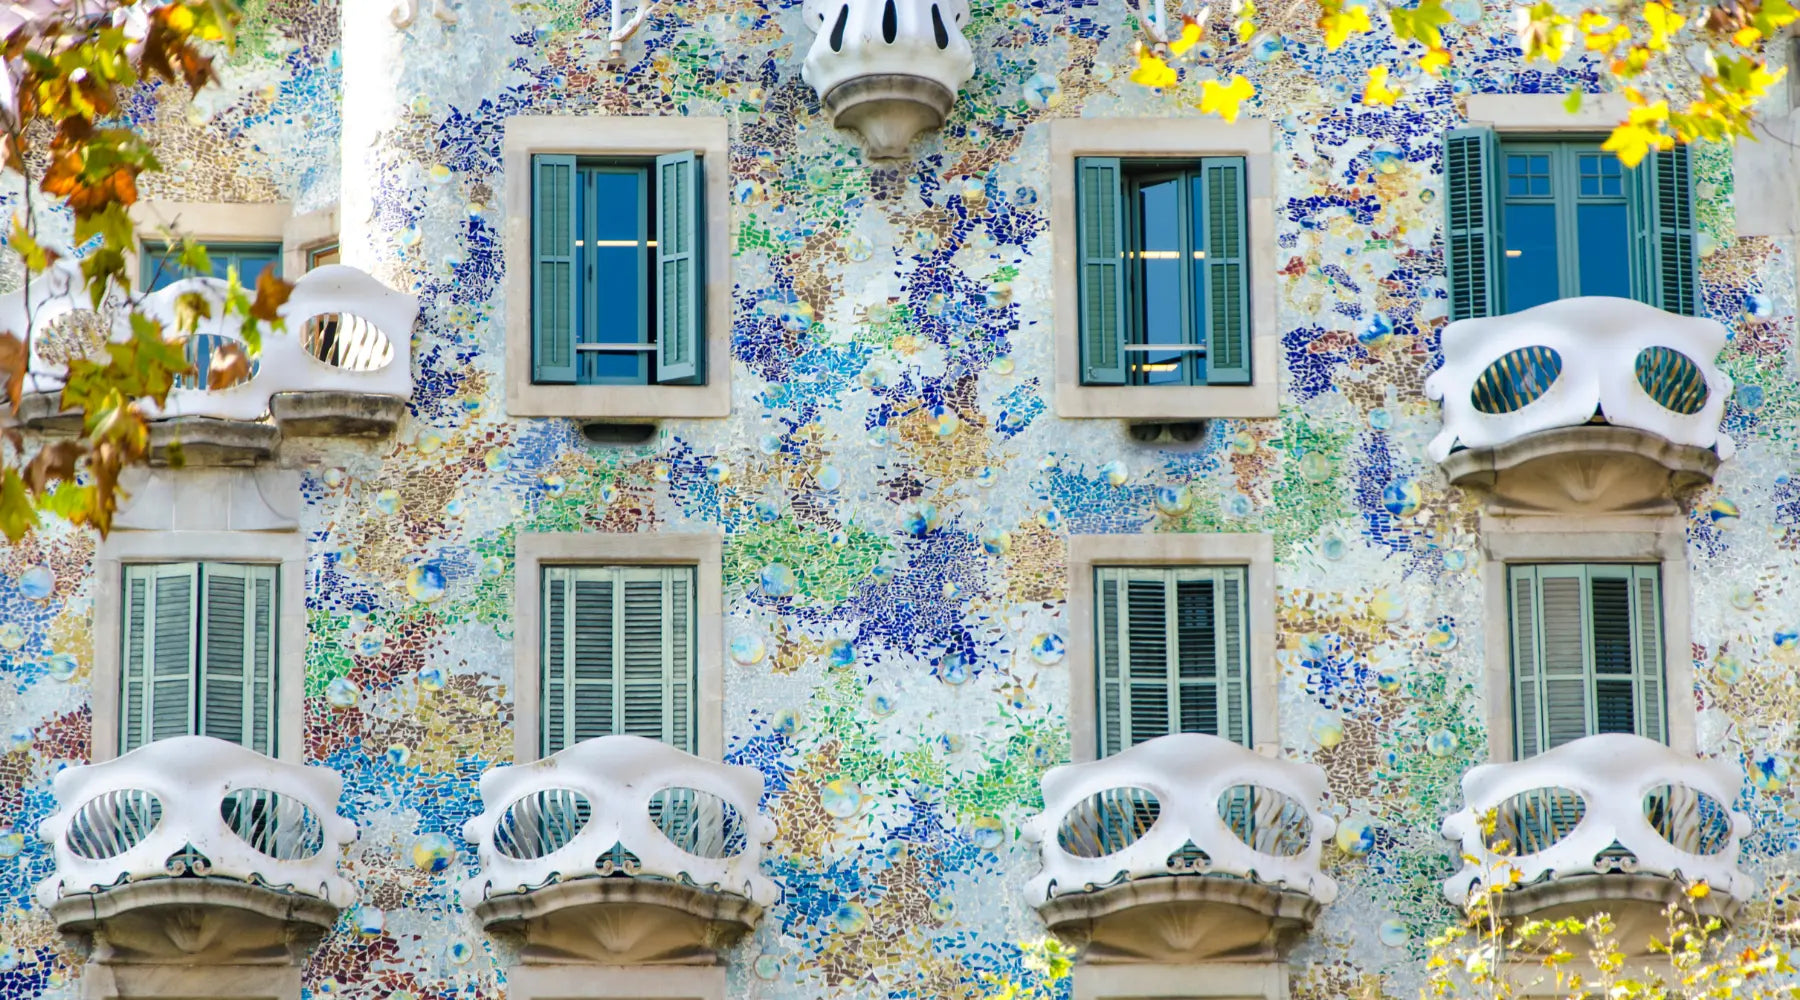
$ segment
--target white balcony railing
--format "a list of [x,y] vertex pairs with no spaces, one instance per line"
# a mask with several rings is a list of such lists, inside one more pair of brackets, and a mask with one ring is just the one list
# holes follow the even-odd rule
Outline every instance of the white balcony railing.
[[1732,456],[1734,443],[1720,431],[1720,420],[1734,381],[1714,362],[1726,342],[1727,330],[1717,321],[1672,314],[1635,300],[1607,297],[1581,297],[1555,301],[1507,315],[1457,321],[1442,333],[1443,365],[1424,383],[1427,397],[1442,400],[1443,428],[1428,447],[1434,461],[1442,462],[1456,448],[1493,448],[1543,430],[1584,425],[1602,413],[1607,424],[1653,433],[1674,444],[1714,450],[1721,460]]
[[1043,869],[1027,888],[1036,903],[1137,878],[1186,874],[1236,877],[1305,892],[1322,904],[1336,898],[1337,885],[1318,868],[1322,845],[1335,831],[1335,822],[1320,810],[1327,777],[1317,766],[1262,755],[1227,740],[1202,734],[1178,734],[1156,738],[1099,761],[1055,767],[1042,777],[1045,811],[1027,821],[1022,832],[1041,846]]
[[[145,402],[151,418],[194,415],[244,421],[259,420],[268,413],[270,397],[282,392],[338,392],[411,399],[411,334],[419,309],[417,297],[395,291],[358,269],[335,264],[310,271],[295,282],[289,299],[279,310],[284,329],[263,329],[261,350],[248,379],[223,389],[209,389],[205,381],[214,350],[224,342],[242,342],[241,321],[222,316],[227,283],[207,276],[182,280],[144,297],[139,308],[172,332],[176,310],[183,295],[196,292],[212,303],[211,315],[188,340],[188,359],[198,374],[179,380],[160,410]],[[23,330],[29,321],[33,330],[33,351],[25,392],[59,393],[67,380],[67,367],[47,353],[46,333],[85,314],[118,340],[129,336],[129,321],[124,310],[110,311],[105,319],[95,318],[71,263],[60,262],[31,283],[29,312],[25,289],[0,298],[0,329]]]
[[56,871],[37,888],[38,900],[47,908],[70,894],[100,891],[128,882],[189,876],[225,878],[324,899],[341,908],[354,901],[354,887],[337,873],[338,856],[358,836],[355,824],[336,813],[342,779],[330,768],[284,763],[232,743],[202,735],[159,740],[108,762],[65,769],[53,781],[58,810],[40,824],[39,836],[52,845]]
[[[1580,739],[1519,762],[1482,765],[1468,771],[1462,780],[1466,808],[1444,820],[1443,836],[1460,842],[1466,866],[1444,884],[1449,900],[1463,906],[1492,878],[1509,878],[1508,869],[1517,870],[1521,885],[1545,879],[1619,871],[1658,875],[1690,882],[1705,881],[1712,888],[1742,900],[1750,888],[1749,878],[1736,867],[1740,840],[1752,827],[1748,816],[1731,810],[1742,777],[1731,764],[1682,754],[1656,741],[1628,734],[1603,734]],[[1484,819],[1491,811],[1496,822],[1491,834],[1484,829]]]
[[874,156],[885,158],[900,157],[917,132],[942,125],[958,91],[974,72],[973,51],[962,33],[970,18],[969,0],[805,0],[803,18],[816,35],[803,64],[803,78],[815,89],[837,125],[861,130]]
[[635,736],[616,735],[587,740],[538,762],[491,769],[479,781],[485,811],[465,824],[464,838],[477,845],[481,871],[461,888],[464,907],[472,908],[493,896],[531,891],[551,884],[593,877],[635,877],[661,879],[738,895],[767,908],[778,897],[774,884],[760,873],[763,846],[775,837],[774,823],[759,812],[764,777],[754,768],[709,762],[665,744]]

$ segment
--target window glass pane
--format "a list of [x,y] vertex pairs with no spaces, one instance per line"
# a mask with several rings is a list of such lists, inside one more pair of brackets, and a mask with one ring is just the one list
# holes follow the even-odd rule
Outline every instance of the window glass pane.
[[1580,278],[1580,295],[1631,296],[1629,237],[1626,204],[1581,204],[1577,208]]
[[1555,206],[1551,204],[1507,204],[1505,208],[1505,229],[1506,307],[1508,312],[1515,312],[1560,298]]
[[1507,196],[1512,197],[1547,197],[1551,195],[1550,156],[1546,153],[1514,153],[1507,156]]
[[[1139,343],[1151,345],[1185,344],[1187,340],[1183,296],[1182,226],[1184,221],[1180,209],[1180,181],[1179,177],[1142,185],[1138,197],[1140,244],[1138,250],[1143,324]],[[1185,384],[1181,352],[1133,352],[1131,362],[1144,384]]]
[[[583,196],[592,198],[592,205],[577,205],[578,216],[589,222],[588,231],[577,236],[590,298],[578,336],[579,344],[638,344],[646,342],[640,294],[645,255],[649,252],[641,207],[647,178],[643,171],[596,170],[588,172],[591,180],[579,188]],[[587,352],[580,352],[582,381],[645,381],[648,356],[645,352]]]
[[239,252],[212,252],[213,275],[222,280],[226,279],[230,268],[234,267],[238,270],[240,283],[247,288],[255,288],[262,273],[268,270],[279,276],[279,252],[267,249],[252,249]]
[[1622,166],[1614,155],[1605,153],[1584,153],[1579,156],[1579,192],[1584,197],[1623,197]]
[[341,264],[341,255],[340,248],[337,243],[311,251],[308,256],[308,270],[316,269],[322,267]]

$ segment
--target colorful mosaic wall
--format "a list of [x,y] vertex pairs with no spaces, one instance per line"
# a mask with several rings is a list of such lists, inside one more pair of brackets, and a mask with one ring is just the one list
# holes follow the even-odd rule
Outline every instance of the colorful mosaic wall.
[[[1327,861],[1345,890],[1297,956],[1296,990],[1308,997],[1408,995],[1425,936],[1450,916],[1437,887],[1452,866],[1436,826],[1458,803],[1455,779],[1485,754],[1476,508],[1423,455],[1438,419],[1422,393],[1445,319],[1439,142],[1469,92],[1528,93],[1596,83],[1585,69],[1524,70],[1504,37],[1505,7],[1455,0],[1457,69],[1387,110],[1357,105],[1365,68],[1395,52],[1380,33],[1327,54],[1304,6],[1273,5],[1250,58],[1206,56],[1202,71],[1245,72],[1274,122],[1283,402],[1279,419],[1216,422],[1197,446],[1168,450],[1133,444],[1115,422],[1058,420],[1052,412],[1047,120],[1061,116],[1192,115],[1199,82],[1157,94],[1125,82],[1131,41],[1118,7],[1071,0],[978,1],[968,31],[978,63],[948,126],[903,166],[874,168],[822,116],[798,69],[810,38],[797,3],[675,1],[629,44],[624,68],[604,65],[606,6],[593,0],[435,0],[401,33],[378,16],[389,59],[359,69],[392,85],[341,96],[337,11],[326,2],[259,0],[227,87],[189,106],[155,94],[136,112],[171,145],[155,195],[184,200],[292,200],[304,211],[337,197],[338,111],[374,124],[375,144],[346,150],[347,250],[424,300],[413,413],[390,443],[309,445],[285,458],[306,469],[303,527],[309,535],[306,755],[340,770],[361,836],[345,866],[364,894],[307,971],[312,997],[501,997],[504,958],[453,899],[474,861],[459,835],[484,769],[511,760],[512,541],[519,530],[726,532],[726,757],[763,770],[779,835],[766,868],[784,895],[730,960],[734,997],[982,997],[990,974],[1023,976],[1018,945],[1043,933],[1017,890],[1036,866],[1016,827],[1038,807],[1037,775],[1069,756],[1063,541],[1069,533],[1271,531],[1275,545],[1280,637],[1280,743],[1326,769],[1342,831]],[[501,136],[506,115],[548,111],[646,115],[714,114],[732,119],[733,417],[667,424],[643,447],[588,447],[570,422],[508,419],[502,398]],[[1699,155],[1705,309],[1735,332],[1724,359],[1739,386],[1725,419],[1740,448],[1689,520],[1700,738],[1707,751],[1744,761],[1750,861],[1777,870],[1800,839],[1800,806],[1787,786],[1800,745],[1800,502],[1792,244],[1735,237],[1728,151]],[[74,996],[80,971],[28,894],[51,862],[30,831],[51,809],[51,775],[88,754],[92,541],[54,530],[0,559],[0,1000]]]

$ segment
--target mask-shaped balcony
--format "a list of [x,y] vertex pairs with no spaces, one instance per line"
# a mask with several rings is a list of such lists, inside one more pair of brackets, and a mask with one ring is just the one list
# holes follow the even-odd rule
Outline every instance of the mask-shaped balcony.
[[[283,329],[263,328],[260,354],[251,364],[249,377],[224,388],[208,388],[209,367],[222,344],[243,342],[241,321],[223,316],[227,283],[212,277],[187,278],[144,296],[138,308],[172,332],[184,296],[196,294],[210,304],[210,315],[187,340],[186,356],[198,373],[178,380],[161,407],[143,403],[151,422],[152,462],[168,461],[171,446],[178,442],[184,462],[193,465],[248,465],[270,458],[282,437],[381,437],[393,432],[412,394],[410,338],[419,307],[416,297],[391,290],[362,271],[333,264],[310,271],[295,282],[289,300],[279,309]],[[60,412],[60,396],[68,378],[67,357],[96,351],[105,339],[128,340],[129,320],[122,308],[94,313],[72,265],[60,261],[30,286],[33,350],[20,414],[26,427],[53,433],[79,430],[74,415]],[[0,325],[23,330],[27,321],[26,291],[0,297]]]
[[836,128],[857,130],[864,138],[871,159],[903,159],[912,140],[922,132],[943,126],[959,88],[973,75],[973,52],[961,32],[969,19],[968,0],[804,0],[804,20],[817,35],[803,66],[803,77],[817,91]]
[[490,769],[479,782],[485,811],[465,825],[464,838],[477,845],[481,871],[461,889],[463,903],[488,929],[523,935],[523,963],[712,964],[720,951],[742,937],[777,896],[775,885],[760,873],[763,846],[775,837],[774,823],[757,811],[764,780],[756,768],[712,763],[651,739],[617,735],[587,740],[538,762]]
[[1509,513],[1672,513],[1685,492],[1711,481],[1720,462],[1733,454],[1733,442],[1720,431],[1721,416],[1734,383],[1715,363],[1728,331],[1716,321],[1673,314],[1631,299],[1583,297],[1555,301],[1508,315],[1458,321],[1445,328],[1442,338],[1444,365],[1425,381],[1426,396],[1442,400],[1443,427],[1428,449],[1453,483],[1483,493],[1491,511]]
[[65,934],[90,949],[92,961],[110,967],[119,981],[170,967],[225,969],[248,967],[259,982],[286,975],[298,996],[298,970],[308,951],[354,899],[355,889],[337,873],[338,858],[357,835],[355,823],[336,814],[342,779],[329,768],[284,763],[232,743],[201,735],[156,741],[108,762],[65,769],[53,780],[58,809],[39,826],[39,836],[52,845],[56,871],[37,888],[37,898]]
[[[1516,870],[1517,884],[1488,896],[1501,919],[1585,917],[1600,911],[1613,916],[1622,946],[1640,950],[1652,935],[1666,937],[1665,909],[1671,902],[1729,922],[1752,886],[1737,864],[1740,839],[1752,829],[1748,816],[1731,810],[1742,776],[1728,763],[1689,756],[1642,736],[1613,733],[1579,739],[1522,761],[1477,766],[1462,778],[1466,808],[1443,822],[1444,837],[1459,842],[1466,866],[1444,884],[1449,900],[1465,908],[1491,884],[1508,884]],[[1701,899],[1689,900],[1685,888],[1703,880],[1711,890]],[[1485,819],[1492,813],[1494,827],[1488,831]]]
[[1042,777],[1045,811],[1025,823],[1024,834],[1041,845],[1043,869],[1027,889],[1050,931],[1084,950],[1086,961],[1180,963],[1223,960],[1262,961],[1279,960],[1312,925],[1322,906],[1336,898],[1337,884],[1318,869],[1322,843],[1334,833],[1335,822],[1320,810],[1327,779],[1318,766],[1263,756],[1225,739],[1199,734],[1177,734],[1154,739],[1099,761],[1056,767]]

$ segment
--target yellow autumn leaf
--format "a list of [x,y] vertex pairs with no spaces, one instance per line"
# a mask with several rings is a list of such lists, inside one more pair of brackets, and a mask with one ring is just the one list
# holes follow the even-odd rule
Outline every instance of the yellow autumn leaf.
[[1551,62],[1559,62],[1566,52],[1572,32],[1572,22],[1547,0],[1538,0],[1532,7],[1516,9],[1514,29],[1520,41],[1526,60],[1541,59]]
[[1216,114],[1227,122],[1235,122],[1243,103],[1255,96],[1255,89],[1243,75],[1234,75],[1226,85],[1213,80],[1203,82],[1200,109],[1203,113]]
[[1587,51],[1609,52],[1630,41],[1630,29],[1622,23],[1615,24],[1607,16],[1590,11],[1581,15],[1579,27],[1584,39],[1584,45]]
[[1653,51],[1664,52],[1669,50],[1668,40],[1685,22],[1686,18],[1656,0],[1648,0],[1643,6],[1642,14],[1646,23],[1650,30],[1650,37],[1645,45]]
[[1379,105],[1392,106],[1401,94],[1401,90],[1387,86],[1389,67],[1382,65],[1370,67],[1363,97],[1363,104],[1372,106]]
[[1452,58],[1449,52],[1443,48],[1432,48],[1416,62],[1420,69],[1427,74],[1435,77],[1451,64]]
[[1183,29],[1179,37],[1169,43],[1169,49],[1173,55],[1178,56],[1182,55],[1199,43],[1203,36],[1203,29],[1199,22],[1190,17],[1184,17]]
[[1327,48],[1333,50],[1342,46],[1351,34],[1361,34],[1371,32],[1372,26],[1366,6],[1359,4],[1344,8],[1340,2],[1321,1],[1321,8],[1324,12],[1318,20],[1318,26],[1325,32]]
[[1173,86],[1177,81],[1177,73],[1166,62],[1149,50],[1140,48],[1137,55],[1138,64],[1129,76],[1130,81],[1147,87],[1162,88]]
[[1626,167],[1636,167],[1652,150],[1665,150],[1673,148],[1675,139],[1663,130],[1668,118],[1668,108],[1666,100],[1653,104],[1631,108],[1629,121],[1617,125],[1601,149],[1614,153]]

